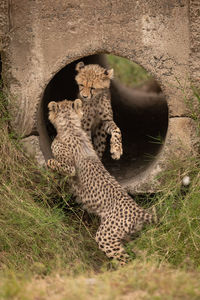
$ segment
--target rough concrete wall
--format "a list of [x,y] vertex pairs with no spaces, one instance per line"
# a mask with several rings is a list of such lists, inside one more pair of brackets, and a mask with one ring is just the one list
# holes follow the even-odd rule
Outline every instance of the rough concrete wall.
[[[187,109],[184,102],[184,96],[179,88],[177,80],[183,85],[188,85],[188,75],[191,71],[190,65],[195,78],[199,73],[197,66],[199,62],[199,55],[197,51],[199,44],[199,35],[195,27],[197,22],[195,18],[199,12],[197,6],[199,0],[191,0],[189,5],[189,0],[109,0],[83,0],[71,0],[67,1],[41,0],[35,1],[17,0],[10,2],[9,17],[10,23],[9,27],[8,43],[5,47],[4,68],[4,78],[16,109],[10,108],[14,116],[13,125],[18,132],[27,138],[38,134],[37,121],[38,110],[46,86],[53,76],[67,64],[77,59],[91,54],[104,53],[111,53],[125,57],[140,64],[158,80],[166,96],[169,109],[169,128],[164,149],[157,158],[151,170],[142,175],[143,181],[153,177],[162,167],[164,161],[169,156],[168,146],[173,152],[176,148],[177,133],[174,126],[179,126],[181,133],[182,123],[187,124],[188,117]],[[185,140],[192,144],[190,137],[192,127],[190,123],[184,133],[179,135]],[[138,178],[134,186],[142,186]],[[35,144],[38,144],[38,137],[34,136]],[[183,146],[182,150],[188,148]]]
[[165,143],[163,148],[159,155],[150,168],[141,173],[137,177],[133,178],[128,182],[122,182],[122,185],[126,187],[126,188],[130,194],[145,192],[154,192],[160,189],[160,180],[155,178],[158,174],[167,168],[170,161],[170,159],[183,159],[188,156],[195,152],[194,145],[196,141],[195,126],[194,121],[187,117],[182,118],[170,118],[169,120],[168,131]]
[[4,38],[6,33],[8,32],[9,28],[9,5],[7,0],[1,0],[0,3],[0,51],[4,50],[3,49],[3,38]]
[[[140,64],[153,74],[160,83],[168,98],[170,115],[175,116],[186,115],[186,110],[182,100],[182,96],[177,88],[175,78],[184,81],[188,72],[189,46],[188,21],[187,13],[188,7],[186,0],[156,1],[105,1],[99,0],[95,2],[91,0],[56,1],[49,0],[35,1],[17,0],[12,3],[11,17],[13,30],[9,33],[10,43],[7,49],[7,59],[10,71],[6,76],[10,91],[18,103],[18,109],[15,113],[16,119],[16,126],[25,136],[36,130],[36,114],[38,105],[46,84],[57,71],[73,60],[86,55],[102,52],[111,52],[117,55],[124,56]],[[180,52],[180,48],[185,50]]]
[[193,82],[198,86],[199,86],[200,78],[200,4],[199,0],[190,0],[189,8],[190,32],[190,76]]

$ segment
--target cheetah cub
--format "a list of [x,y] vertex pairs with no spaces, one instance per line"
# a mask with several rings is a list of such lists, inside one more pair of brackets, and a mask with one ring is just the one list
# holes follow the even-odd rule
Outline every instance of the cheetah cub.
[[113,69],[108,70],[96,64],[90,64],[85,66],[83,62],[79,62],[76,66],[76,70],[78,73],[75,78],[76,81],[79,87],[79,96],[83,103],[82,107],[83,111],[83,117],[81,122],[83,128],[91,139],[95,150],[101,160],[106,144],[107,135],[111,135],[110,144],[110,150],[112,158],[118,160],[121,156],[123,151],[122,148],[122,141],[121,132],[113,120],[113,114],[111,106],[111,99],[109,87],[110,87],[110,82],[113,77]]
[[62,174],[69,176],[69,183],[72,189],[72,193],[76,196],[77,201],[82,203],[84,208],[100,217],[100,224],[95,239],[98,244],[100,249],[105,252],[109,258],[115,258],[123,264],[127,261],[129,257],[123,248],[122,241],[132,234],[142,229],[144,223],[154,223],[154,217],[142,208],[138,206],[113,177],[107,172],[93,148],[90,140],[88,136],[81,126],[81,119],[83,115],[82,108],[82,103],[79,98],[73,102],[66,100],[59,102],[50,102],[48,106],[49,110],[49,119],[55,127],[57,131],[57,135],[54,140],[51,147],[54,158],[47,161],[47,166],[57,171]]

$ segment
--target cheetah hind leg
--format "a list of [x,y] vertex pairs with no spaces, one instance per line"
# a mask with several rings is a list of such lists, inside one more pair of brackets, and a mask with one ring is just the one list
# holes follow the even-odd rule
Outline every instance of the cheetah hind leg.
[[104,229],[102,225],[101,225],[97,231],[95,239],[100,249],[105,253],[108,258],[116,259],[119,263],[121,265],[123,265],[130,261],[130,257],[126,252],[119,238],[115,238],[111,235],[108,235],[108,231]]
[[155,206],[152,206],[152,207],[146,210],[145,219],[145,223],[150,224],[158,224],[159,222],[159,220]]
[[69,164],[65,163],[67,164],[62,164],[58,161],[55,159],[49,159],[47,163],[47,167],[51,169],[56,171],[61,174],[71,176],[75,176],[76,171],[74,166],[69,161]]
[[93,139],[93,143],[94,149],[96,152],[100,160],[102,159],[104,151],[105,151],[106,145],[107,134],[104,129],[104,124],[100,124],[97,128],[94,134]]
[[160,221],[156,210],[155,206],[153,206],[147,210],[149,215],[149,221],[146,222],[148,223],[159,224]]

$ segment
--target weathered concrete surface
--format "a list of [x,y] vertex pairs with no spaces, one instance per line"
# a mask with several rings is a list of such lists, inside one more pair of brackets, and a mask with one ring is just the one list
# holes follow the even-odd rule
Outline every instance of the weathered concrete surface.
[[190,68],[190,75],[191,77],[193,82],[199,86],[200,78],[200,4],[198,0],[190,0],[189,3],[189,9],[190,29],[190,64],[189,62]]
[[155,179],[157,175],[167,167],[171,159],[182,159],[191,155],[195,153],[195,145],[197,141],[197,136],[195,133],[195,122],[189,118],[185,117],[177,117],[169,119],[168,131],[165,143],[163,146],[162,150],[155,161],[153,161],[149,168],[142,172],[136,177],[124,182],[122,180],[121,183],[129,192],[134,194],[135,192],[140,193],[146,191],[150,192],[154,192],[159,189],[160,183],[160,179]]
[[[19,0],[12,2],[10,17],[11,28],[8,36],[10,41],[5,52],[8,66],[4,69],[6,82],[12,95],[18,100],[18,112],[16,116],[14,126],[25,135],[28,135],[37,128],[36,119],[37,109],[46,85],[55,73],[67,64],[77,58],[100,52],[111,52],[117,55],[123,56],[140,64],[155,76],[168,98],[169,109],[171,115],[184,115],[186,111],[181,92],[177,89],[176,76],[183,84],[188,76],[189,68],[189,40],[188,1],[144,1],[95,1],[89,0],[81,1],[77,0],[69,1],[52,1],[48,0],[34,1]],[[180,48],[185,50],[180,52]]]
[[22,139],[23,146],[26,152],[31,156],[36,159],[37,163],[41,166],[45,166],[46,165],[44,157],[41,150],[40,149],[39,137],[37,136],[32,136],[34,135],[27,137]]
[[1,0],[0,3],[0,51],[4,50],[3,49],[3,39],[8,31],[9,31],[9,18],[10,12],[8,7],[9,7],[8,1],[6,0]]
[[[3,26],[0,32],[0,36],[3,35],[2,55],[4,83],[10,94],[13,103],[15,103],[16,109],[11,108],[14,117],[12,126],[25,137],[40,133],[39,119],[41,102],[46,86],[56,73],[71,62],[88,55],[103,53],[111,53],[125,57],[140,64],[154,76],[161,86],[167,100],[170,118],[181,117],[187,117],[188,113],[184,100],[184,96],[178,85],[186,86],[186,91],[189,84],[188,78],[193,76],[194,80],[200,75],[199,38],[199,5],[199,0],[149,0],[145,1],[139,0],[96,0],[71,0],[67,1],[41,0],[36,1],[17,0],[13,1],[2,1],[0,5]],[[171,129],[176,124],[170,119],[170,125],[163,150],[154,161],[154,166],[146,170],[149,178],[159,171],[160,161],[167,160],[176,135],[183,136],[175,129]],[[190,141],[190,126],[182,139]],[[184,121],[179,128],[180,132]]]

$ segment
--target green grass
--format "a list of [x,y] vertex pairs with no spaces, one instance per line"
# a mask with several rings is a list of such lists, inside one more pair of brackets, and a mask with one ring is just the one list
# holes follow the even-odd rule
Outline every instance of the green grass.
[[106,271],[100,274],[91,273],[86,276],[81,275],[74,277],[63,275],[56,273],[50,276],[44,277],[35,277],[29,278],[22,276],[20,277],[11,272],[0,282],[0,299],[32,300],[37,299],[42,299],[54,300],[58,299],[67,300],[74,300],[78,299],[82,300],[89,299],[116,300],[120,299],[125,300],[131,299],[138,300],[168,300],[181,299],[196,300],[200,299],[200,290],[199,285],[200,277],[200,273],[196,272],[186,272],[183,270],[177,270],[165,265],[159,266],[154,262],[135,260],[134,262],[123,268],[112,272]]
[[[173,154],[168,164],[167,170],[159,175],[162,185],[162,190],[158,193],[154,195],[146,196],[146,202],[148,202],[148,196],[155,205],[161,220],[159,227],[148,229],[147,235],[144,230],[140,237],[134,244],[138,252],[143,256],[145,252],[149,259],[154,258],[159,262],[166,262],[175,267],[196,270],[200,270],[200,151],[200,93],[195,87],[190,87],[193,94],[191,99],[185,98],[186,103],[190,112],[190,117],[195,121],[196,129],[196,150],[193,154],[189,153],[187,158],[186,156],[180,157],[178,152]],[[190,177],[190,182],[189,186],[183,186],[182,180],[186,175]]]
[[114,77],[118,79],[126,85],[132,87],[136,87],[141,85],[148,81],[150,79],[152,79],[151,75],[143,68],[137,64],[133,62],[132,62],[127,59],[112,55],[107,55],[107,59],[109,64],[113,69],[114,67]]
[[[9,117],[5,109],[6,103],[6,97],[1,94],[0,105],[1,116],[0,123],[0,153],[1,155],[0,166],[0,262],[1,268],[6,268],[23,271],[32,270],[37,273],[37,272],[46,274],[57,268],[66,269],[70,272],[77,272],[84,269],[97,268],[104,261],[104,257],[97,248],[93,236],[96,219],[92,219],[92,226],[86,230],[81,219],[84,215],[82,210],[78,207],[73,209],[73,205],[70,205],[70,198],[66,188],[62,182],[52,173],[40,168],[29,158],[23,152],[18,137],[9,130]],[[92,256],[90,249],[94,249]]]
[[[178,161],[178,157],[176,161],[170,162],[169,169],[162,174],[164,181],[163,191],[153,196],[153,200],[161,219],[158,227],[149,229],[147,235],[144,231],[140,237],[135,243],[137,250],[142,256],[144,251],[148,257],[156,257],[157,260],[161,262],[166,262],[175,267],[195,270],[200,270],[200,184],[199,159],[194,159],[188,158],[188,161]],[[190,176],[191,182],[187,188],[182,185],[182,179],[186,174]]]
[[[95,299],[200,299],[200,177],[199,154],[188,157],[181,158],[174,155],[168,163],[168,170],[160,175],[162,182],[162,190],[154,195],[144,195],[134,197],[138,203],[150,203],[156,205],[160,219],[160,224],[146,228],[137,238],[126,245],[126,249],[130,254],[133,249],[137,257],[125,267],[119,268],[114,264],[110,264],[108,260],[98,248],[94,240],[95,232],[98,226],[98,219],[85,213],[71,198],[64,180],[54,173],[38,167],[35,162],[24,154],[20,143],[20,139],[9,127],[10,118],[7,112],[7,98],[1,91],[0,96],[0,231],[0,299]],[[193,97],[189,103],[197,103],[190,106],[191,116],[197,124],[197,136],[199,140],[200,116],[200,98],[198,90],[193,88]],[[190,176],[191,182],[188,187],[183,187],[182,178],[186,175]],[[140,70],[135,75],[141,83],[147,74],[140,75]],[[127,81],[126,76],[121,74],[125,84]],[[92,278],[92,283],[88,283],[87,278]],[[136,68],[130,64],[130,68]]]

